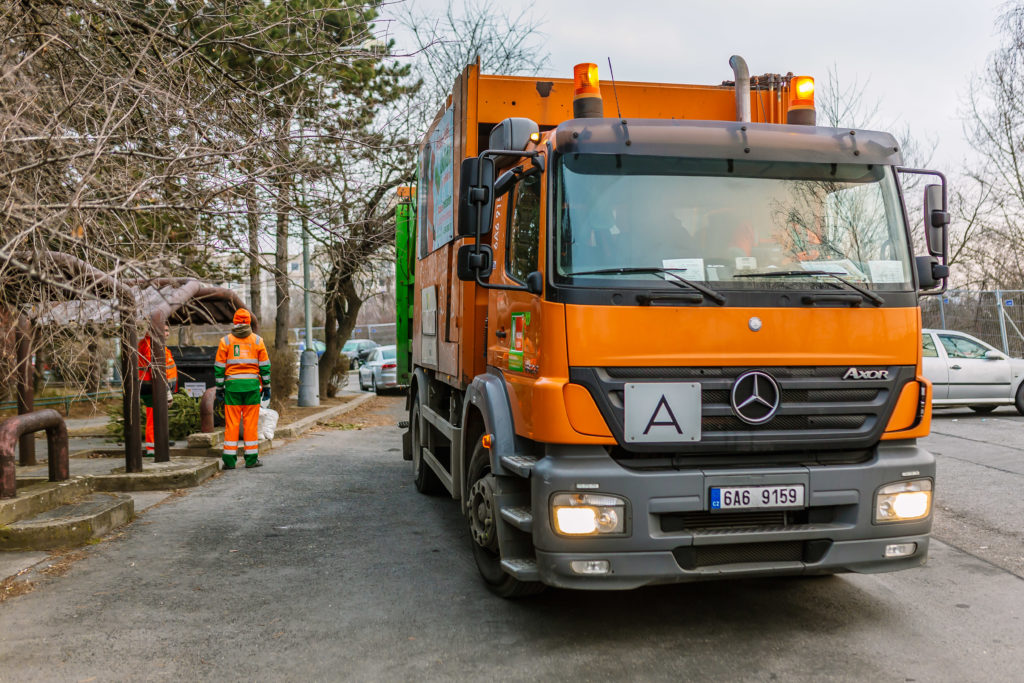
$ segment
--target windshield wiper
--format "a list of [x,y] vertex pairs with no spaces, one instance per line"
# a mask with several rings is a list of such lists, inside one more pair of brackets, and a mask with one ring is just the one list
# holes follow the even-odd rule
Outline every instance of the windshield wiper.
[[621,267],[583,271],[578,271],[566,273],[567,276],[584,275],[623,274],[630,274],[635,273],[640,274],[671,275],[676,281],[666,280],[680,287],[688,286],[721,305],[726,303],[725,296],[711,288],[688,279],[672,271],[681,271],[686,269],[682,268],[675,269],[669,268],[643,267]]
[[734,277],[778,277],[812,275],[824,275],[829,276],[857,292],[877,306],[884,305],[885,301],[881,296],[850,281],[838,274],[834,272],[819,270],[786,270],[784,271],[773,271],[758,273],[740,273],[734,274]]

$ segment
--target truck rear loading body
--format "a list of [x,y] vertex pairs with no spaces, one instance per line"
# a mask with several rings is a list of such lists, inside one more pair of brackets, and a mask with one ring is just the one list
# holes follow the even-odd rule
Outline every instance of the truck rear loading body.
[[[602,87],[607,107],[617,97],[622,116],[576,118],[572,99],[596,97],[597,82],[482,76],[472,65],[457,79],[453,95],[423,144],[416,225],[408,234],[409,312],[408,362],[410,423],[404,446],[420,491],[449,493],[466,511],[478,566],[489,586],[502,596],[526,595],[544,584],[583,589],[620,588],[730,576],[890,571],[920,565],[927,555],[935,459],[917,444],[930,425],[930,385],[921,377],[919,287],[945,274],[934,256],[914,258],[896,169],[902,164],[897,143],[885,133],[782,123],[808,119],[791,77],[765,76],[748,95],[751,122],[742,106],[743,88],[626,83]],[[513,148],[492,157],[496,170],[474,158],[486,149]],[[941,224],[945,208],[933,199],[926,209]],[[482,215],[477,242],[472,213]]]

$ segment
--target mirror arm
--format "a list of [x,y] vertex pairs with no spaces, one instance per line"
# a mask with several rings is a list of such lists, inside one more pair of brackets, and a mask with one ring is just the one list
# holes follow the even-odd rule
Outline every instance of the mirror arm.
[[[495,150],[491,149],[481,152],[477,157],[482,160],[487,157],[494,157],[514,155],[524,157],[534,158],[540,156],[540,152],[536,151]],[[483,288],[510,291],[529,291],[526,286],[506,285],[501,285],[486,283],[481,280],[480,270],[478,268],[475,275],[475,283]],[[479,254],[482,235],[482,216],[477,215],[474,254]],[[484,182],[483,173],[483,164],[479,164],[477,171],[477,187],[482,187]]]

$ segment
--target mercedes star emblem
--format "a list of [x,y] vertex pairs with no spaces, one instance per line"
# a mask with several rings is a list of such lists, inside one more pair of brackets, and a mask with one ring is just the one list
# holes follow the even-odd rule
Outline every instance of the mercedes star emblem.
[[736,379],[731,391],[731,405],[736,416],[745,422],[753,425],[765,423],[775,415],[779,407],[781,398],[781,391],[775,379],[765,372],[755,370],[743,373]]

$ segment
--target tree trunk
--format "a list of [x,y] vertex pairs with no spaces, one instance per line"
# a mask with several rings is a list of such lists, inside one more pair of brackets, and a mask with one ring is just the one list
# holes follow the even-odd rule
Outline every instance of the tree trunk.
[[250,187],[246,194],[246,213],[248,232],[250,295],[250,312],[256,317],[258,321],[262,320],[261,273],[259,257],[259,218],[256,199]]
[[[325,299],[325,340],[326,350],[320,361],[318,378],[321,396],[327,396],[328,383],[335,369],[342,345],[350,336],[355,326],[359,311],[363,302],[358,296],[354,282],[349,277],[336,287],[329,287]],[[331,277],[328,282],[336,284],[337,278]]]

